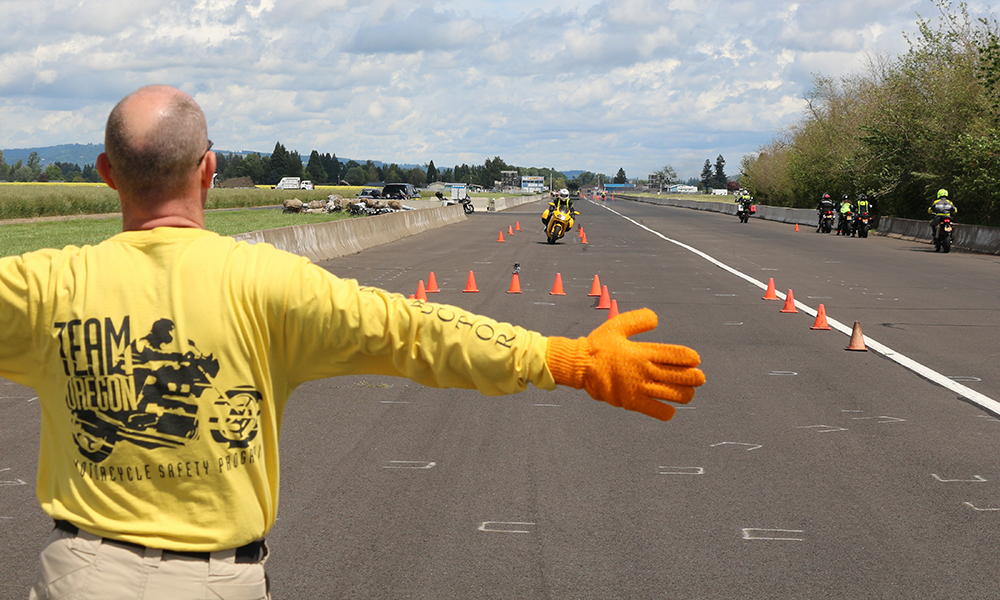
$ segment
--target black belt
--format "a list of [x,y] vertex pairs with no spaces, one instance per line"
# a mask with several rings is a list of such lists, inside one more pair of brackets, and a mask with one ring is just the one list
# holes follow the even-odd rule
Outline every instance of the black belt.
[[[255,563],[261,561],[264,555],[264,540],[257,540],[235,549],[235,563]],[[200,560],[209,560],[211,552],[198,552],[163,550],[163,557],[168,559],[170,555]],[[147,548],[140,544],[107,538],[101,538],[104,543],[115,545],[138,551],[144,552]],[[55,528],[76,536],[79,532],[79,528],[68,521],[62,520],[55,520]]]

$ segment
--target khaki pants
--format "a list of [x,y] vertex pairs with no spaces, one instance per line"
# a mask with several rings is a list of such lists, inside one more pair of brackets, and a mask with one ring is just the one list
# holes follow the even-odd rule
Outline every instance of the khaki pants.
[[182,556],[155,549],[139,549],[117,545],[82,530],[76,535],[55,528],[41,554],[41,569],[38,581],[28,595],[31,600],[270,600],[265,574],[266,550],[263,560],[255,563],[235,563],[235,550],[213,552],[208,560]]

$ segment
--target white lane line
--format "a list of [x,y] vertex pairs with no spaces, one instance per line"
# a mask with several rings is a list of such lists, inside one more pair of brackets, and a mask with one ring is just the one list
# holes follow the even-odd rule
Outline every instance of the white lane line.
[[[921,376],[963,397],[993,414],[1000,415],[1000,402],[963,385],[899,353],[864,334],[864,340],[867,347]],[[637,226],[663,239],[695,254],[724,270],[766,291],[767,285],[697,249],[686,244],[668,237],[632,219],[605,205],[600,206]],[[827,315],[827,322],[834,329],[848,336],[852,335],[853,325],[848,326]],[[817,316],[816,310],[795,299],[795,307],[813,317]],[[786,299],[786,294],[775,291],[782,301]]]

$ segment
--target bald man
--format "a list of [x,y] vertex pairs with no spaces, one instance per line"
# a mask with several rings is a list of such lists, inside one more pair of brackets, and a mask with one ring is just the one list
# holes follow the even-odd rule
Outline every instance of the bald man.
[[110,113],[98,172],[120,196],[124,231],[97,245],[48,250],[0,259],[0,375],[37,390],[42,412],[37,498],[56,524],[42,552],[40,576],[29,598],[176,599],[267,599],[265,534],[275,522],[278,502],[278,441],[283,409],[295,387],[306,381],[348,374],[379,374],[405,377],[428,386],[476,389],[486,396],[521,392],[530,384],[543,389],[569,385],[611,404],[667,421],[675,412],[667,402],[688,403],[704,380],[697,353],[687,347],[629,341],[627,336],[656,327],[652,311],[625,312],[582,339],[549,337],[453,307],[414,300],[337,278],[303,258],[261,244],[250,245],[204,230],[204,206],[216,164],[204,116],[192,97],[167,86],[150,86],[125,97]]

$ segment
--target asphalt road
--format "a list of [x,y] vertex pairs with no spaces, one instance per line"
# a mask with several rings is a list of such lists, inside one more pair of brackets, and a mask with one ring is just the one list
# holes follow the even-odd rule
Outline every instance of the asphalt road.
[[[323,264],[338,275],[409,295],[432,270],[442,291],[431,298],[554,335],[584,336],[607,317],[587,294],[597,273],[623,311],[646,306],[660,314],[660,328],[639,338],[690,345],[700,352],[708,382],[668,424],[610,407],[572,389],[487,399],[473,392],[430,389],[395,378],[359,376],[313,382],[298,389],[284,417],[281,516],[268,539],[273,552],[268,565],[276,599],[353,598],[783,598],[998,598],[1000,587],[992,570],[1000,557],[1000,418],[876,352],[845,352],[849,337],[837,331],[813,331],[810,313],[781,314],[782,302],[761,300],[768,277],[806,307],[824,306],[830,319],[850,324],[858,320],[868,338],[992,400],[1000,399],[997,357],[999,258],[959,253],[935,254],[928,245],[883,238],[845,239],[758,220],[742,225],[732,216],[623,202],[600,204],[580,203],[588,245],[573,236],[554,246],[543,243],[537,203],[499,214],[476,213],[467,221]],[[0,598],[25,598],[41,543],[50,525],[33,497],[39,409],[31,391],[9,383],[0,387],[0,560],[9,576],[0,579]],[[519,263],[522,294],[508,294],[513,263]],[[567,296],[550,296],[556,272],[561,273]],[[474,271],[479,294],[462,294],[470,270]],[[523,230],[506,235],[517,221]]]

